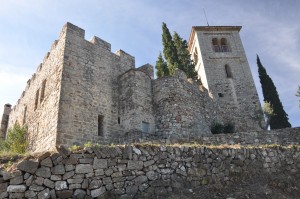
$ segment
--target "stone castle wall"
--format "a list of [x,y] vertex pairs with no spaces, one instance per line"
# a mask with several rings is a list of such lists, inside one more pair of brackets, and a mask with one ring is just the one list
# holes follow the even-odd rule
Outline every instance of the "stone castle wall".
[[211,134],[210,127],[213,121],[217,121],[218,117],[216,113],[218,106],[209,96],[206,90],[201,91],[198,86],[193,84],[188,81],[185,75],[181,76],[167,77],[156,79],[153,84],[153,98],[155,110],[156,128],[156,135],[160,136],[161,134],[165,137],[174,138],[193,138],[209,134]]
[[257,148],[253,147],[231,148],[215,148],[191,146],[161,146],[149,145],[137,146],[124,146],[87,148],[78,152],[70,153],[63,148],[59,149],[60,153],[45,153],[34,159],[25,159],[17,165],[18,170],[11,172],[1,171],[0,180],[0,198],[73,198],[83,198],[87,196],[95,198],[101,196],[105,198],[164,198],[173,194],[180,193],[184,190],[192,190],[201,186],[218,183],[225,184],[233,179],[244,174],[263,175],[269,173],[274,175],[281,173],[287,176],[291,175],[300,177],[300,148]]
[[17,121],[19,124],[28,126],[28,137],[30,150],[47,150],[55,147],[56,141],[58,114],[58,109],[61,87],[63,64],[64,57],[65,37],[64,32],[62,32],[58,40],[54,42],[49,53],[47,53],[42,63],[38,67],[36,73],[27,81],[27,85],[17,103],[13,108],[10,114],[8,128],[12,128]]
[[153,103],[152,98],[153,94],[151,85],[152,81],[151,77],[144,72],[138,69],[136,70],[131,70],[120,76],[119,83],[119,111],[120,123],[123,128],[124,132],[129,131],[135,129],[142,130],[142,122],[149,126],[148,128],[143,130],[149,130],[144,133],[155,133],[155,124],[153,110]]

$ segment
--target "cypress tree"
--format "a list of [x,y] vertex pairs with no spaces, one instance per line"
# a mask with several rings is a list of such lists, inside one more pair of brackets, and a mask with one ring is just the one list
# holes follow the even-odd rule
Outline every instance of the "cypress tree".
[[291,127],[291,125],[288,121],[288,115],[284,110],[277,91],[275,86],[272,80],[267,73],[266,70],[261,63],[258,55],[257,54],[257,59],[258,71],[263,93],[264,99],[264,101],[270,103],[271,107],[273,108],[274,114],[275,115],[271,116],[270,123],[270,129],[279,129],[289,127]]
[[195,70],[195,66],[190,57],[190,55],[187,48],[188,48],[188,46],[187,41],[180,37],[177,32],[174,32],[173,39],[175,47],[176,47],[178,59],[178,68],[185,72],[187,75],[187,77],[195,79],[197,76],[197,74]]
[[167,64],[164,60],[160,51],[158,58],[156,62],[156,73],[157,77],[161,78],[160,77],[168,76],[169,74],[169,72]]
[[168,63],[169,74],[172,75],[174,74],[175,70],[178,66],[178,60],[176,47],[174,45],[174,41],[173,43],[172,37],[165,23],[162,23],[162,32],[163,30],[162,36],[163,48],[163,52],[164,56]]

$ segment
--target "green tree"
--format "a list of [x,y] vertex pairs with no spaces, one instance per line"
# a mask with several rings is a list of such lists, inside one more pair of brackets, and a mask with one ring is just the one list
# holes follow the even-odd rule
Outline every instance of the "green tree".
[[[298,90],[296,96],[299,97],[300,97],[300,86],[298,86]],[[300,106],[300,99],[299,101],[299,108]]]
[[257,59],[258,71],[261,84],[264,98],[264,101],[270,103],[271,107],[273,108],[274,114],[271,118],[270,123],[270,129],[279,129],[284,128],[291,127],[291,125],[288,120],[288,115],[284,110],[277,91],[275,86],[272,80],[267,73],[266,70],[261,63],[258,55],[257,54]]
[[193,78],[193,79],[197,78],[197,74],[195,70],[195,66],[190,57],[190,54],[189,54],[187,41],[180,37],[177,32],[174,32],[173,39],[175,47],[176,47],[178,59],[178,68],[185,72],[188,78]]
[[160,51],[158,58],[156,62],[156,73],[157,77],[161,78],[160,77],[168,76],[169,74],[169,72],[167,64],[164,60]]
[[270,124],[270,122],[271,118],[275,115],[274,112],[274,111],[270,103],[265,101],[263,107],[263,112],[265,116],[266,120],[266,124],[265,129],[267,130]]
[[178,59],[176,47],[175,48],[174,42],[167,26],[164,22],[162,25],[162,34],[163,52],[164,56],[168,63],[169,74],[172,75],[174,74],[176,68],[178,68]]

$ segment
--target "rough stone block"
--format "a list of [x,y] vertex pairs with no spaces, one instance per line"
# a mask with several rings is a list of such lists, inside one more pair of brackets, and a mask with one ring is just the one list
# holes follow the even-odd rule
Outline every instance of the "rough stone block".
[[45,178],[50,178],[51,174],[51,172],[49,167],[44,167],[44,166],[42,167],[37,169],[37,171],[35,173],[37,176]]
[[93,172],[93,166],[89,164],[78,164],[77,166],[76,164],[75,173],[80,174],[90,173]]
[[144,162],[140,161],[129,160],[128,163],[127,168],[130,170],[141,170],[143,167],[143,163]]
[[37,169],[39,165],[39,162],[34,161],[30,160],[24,160],[17,165],[17,169],[33,174]]
[[91,196],[94,198],[99,196],[105,193],[106,189],[105,187],[101,187],[98,189],[91,190]]
[[26,188],[26,186],[24,185],[9,185],[7,188],[7,192],[25,192]]
[[93,168],[96,169],[106,169],[107,167],[107,160],[105,159],[99,159],[95,157],[94,159]]
[[39,193],[38,193],[37,197],[38,195],[38,199],[47,199],[51,197],[50,194],[50,192],[48,188],[45,189]]
[[58,198],[62,199],[71,198],[73,194],[73,190],[64,190],[60,191],[56,191],[56,194]]
[[58,165],[57,165],[52,168],[51,169],[52,174],[57,175],[65,174],[65,169],[64,165],[60,164]]
[[55,190],[63,190],[68,189],[68,186],[66,181],[58,181],[56,182],[55,183]]

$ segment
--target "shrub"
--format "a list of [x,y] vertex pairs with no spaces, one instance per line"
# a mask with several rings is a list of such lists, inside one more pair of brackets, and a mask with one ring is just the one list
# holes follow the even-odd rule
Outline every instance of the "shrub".
[[82,149],[82,147],[75,144],[75,145],[70,146],[69,149],[71,151],[77,151],[81,149]]
[[235,131],[235,127],[233,123],[229,122],[225,124],[224,127],[224,133],[234,133]]
[[211,126],[211,132],[214,134],[219,134],[224,132],[224,125],[220,123],[216,122],[214,122]]
[[20,153],[22,154],[26,152],[26,147],[27,149],[28,144],[26,140],[27,128],[26,126],[21,126],[20,124],[16,123],[15,124],[13,127],[14,128],[9,129],[7,135],[6,140],[1,142],[0,150],[3,151],[7,151],[15,153]]
[[85,147],[92,147],[93,145],[93,143],[89,141],[90,142],[85,143],[84,146]]

